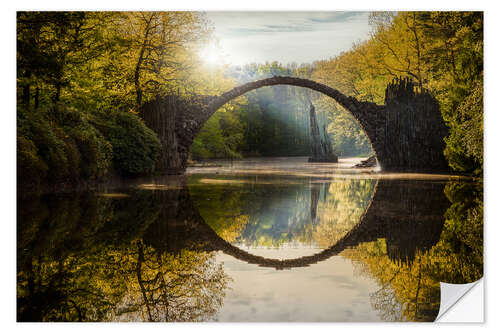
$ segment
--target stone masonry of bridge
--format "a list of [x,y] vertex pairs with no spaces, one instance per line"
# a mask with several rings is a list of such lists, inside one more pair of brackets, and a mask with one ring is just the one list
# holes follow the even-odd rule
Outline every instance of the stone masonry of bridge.
[[183,174],[186,168],[191,144],[207,120],[224,104],[250,91],[266,86],[287,85],[308,88],[326,95],[330,97],[352,114],[366,134],[379,163],[383,171],[427,172],[432,171],[448,171],[448,165],[443,155],[444,139],[448,132],[440,113],[438,104],[434,97],[426,91],[415,87],[412,81],[405,79],[396,79],[386,87],[385,106],[369,102],[362,102],[353,97],[346,96],[337,90],[323,84],[302,78],[276,76],[241,85],[219,96],[204,96],[187,100],[174,96],[159,97],[144,104],[139,111],[146,124],[157,133],[162,143],[162,150],[156,171],[167,174]]

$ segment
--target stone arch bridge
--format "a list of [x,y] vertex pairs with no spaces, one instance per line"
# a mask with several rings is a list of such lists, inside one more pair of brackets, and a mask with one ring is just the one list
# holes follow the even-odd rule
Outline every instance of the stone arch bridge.
[[219,96],[207,96],[184,100],[176,96],[159,97],[144,104],[139,111],[146,124],[158,134],[163,147],[157,167],[158,171],[169,174],[182,174],[186,168],[191,144],[207,120],[224,104],[248,92],[262,87],[280,85],[289,85],[311,89],[332,98],[355,118],[367,136],[383,171],[410,171],[419,172],[448,170],[447,164],[443,155],[444,145],[443,139],[447,134],[447,129],[442,119],[437,101],[425,90],[419,89],[409,79],[398,79],[387,85],[384,105],[360,101],[353,97],[347,96],[335,89],[323,84],[303,78],[275,76],[241,85]]
[[207,224],[195,207],[187,188],[174,191],[160,191],[158,195],[169,196],[161,199],[168,204],[155,222],[143,234],[143,241],[161,252],[179,253],[184,249],[199,251],[220,251],[242,261],[263,267],[274,268],[278,270],[305,267],[324,261],[348,248],[354,247],[361,243],[374,241],[378,239],[385,239],[388,257],[392,260],[401,264],[411,265],[418,251],[426,251],[438,242],[444,223],[444,214],[449,205],[443,192],[445,184],[441,181],[389,180],[378,180],[366,209],[355,226],[333,245],[312,255],[291,259],[272,259],[252,254],[224,240]]

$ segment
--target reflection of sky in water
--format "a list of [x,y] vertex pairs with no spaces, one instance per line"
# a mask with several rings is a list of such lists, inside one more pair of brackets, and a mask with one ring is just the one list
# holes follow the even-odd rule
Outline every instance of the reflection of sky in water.
[[[225,272],[233,278],[222,308],[216,317],[218,321],[350,321],[380,321],[376,311],[370,306],[370,294],[379,288],[375,280],[354,274],[352,263],[339,255],[309,267],[278,271],[278,270],[249,265],[224,254],[217,254],[217,262],[223,262]],[[260,249],[252,251],[256,254],[266,257],[294,258],[312,254],[318,250],[303,248],[296,249]]]

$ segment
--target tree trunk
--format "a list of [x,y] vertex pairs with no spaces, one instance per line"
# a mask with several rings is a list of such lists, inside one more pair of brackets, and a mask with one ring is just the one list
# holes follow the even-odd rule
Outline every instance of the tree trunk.
[[40,90],[38,86],[37,86],[35,91],[34,102],[34,109],[38,109],[39,105],[39,90]]
[[[30,102],[30,83],[26,83],[23,87],[22,97],[22,101],[26,108],[29,108]],[[29,82],[31,78],[31,74],[30,71],[27,71],[26,76]]]
[[[158,96],[157,98],[143,105],[140,109],[140,114],[146,125],[154,131],[158,136],[162,145],[159,158],[156,165],[156,171],[166,174],[178,174],[183,172],[186,166],[187,158],[186,154],[182,152],[179,146],[176,131],[176,119],[179,107],[178,98],[175,96],[168,96],[164,98]],[[178,129],[182,132],[186,129]]]
[[23,103],[27,108],[29,108],[30,100],[30,84],[25,84],[23,87],[23,93],[22,97]]

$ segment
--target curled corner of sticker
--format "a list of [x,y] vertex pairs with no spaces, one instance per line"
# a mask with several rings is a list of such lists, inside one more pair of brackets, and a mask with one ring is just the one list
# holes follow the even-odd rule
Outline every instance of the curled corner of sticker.
[[[483,280],[482,278],[477,281],[466,284],[453,284],[440,282],[441,297],[440,300],[440,309],[435,321],[438,322],[475,322],[479,323],[484,321],[483,307]],[[474,288],[474,293],[469,292]]]

